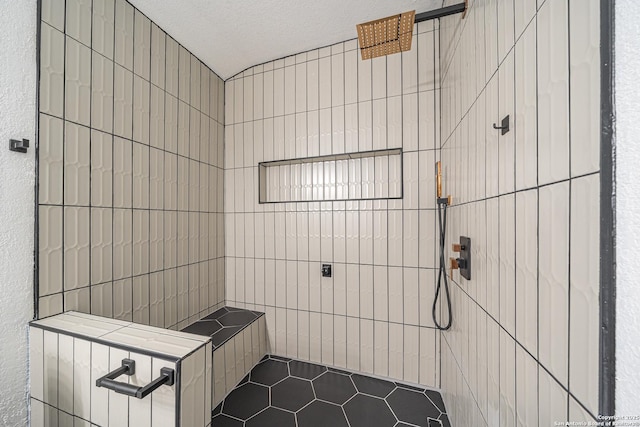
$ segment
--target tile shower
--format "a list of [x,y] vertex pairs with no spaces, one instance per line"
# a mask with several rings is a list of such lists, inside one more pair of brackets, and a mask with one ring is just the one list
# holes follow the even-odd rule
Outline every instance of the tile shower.
[[39,317],[74,310],[173,329],[181,328],[211,312],[224,302],[223,167],[224,81],[129,3],[122,0],[70,0],[66,2],[50,0],[42,2],[39,171]]
[[[254,311],[266,324],[266,342],[256,326],[212,358],[213,382],[232,400],[242,395],[243,385],[262,387],[253,372],[241,380],[240,370],[224,378],[249,347],[259,346],[242,368],[266,350],[269,363],[288,364],[292,381],[315,379],[295,376],[291,363],[348,377],[365,400],[355,378],[363,373],[425,395],[454,426],[545,426],[557,421],[592,421],[598,412],[599,76],[599,3],[594,0],[473,0],[464,20],[459,15],[415,24],[412,50],[363,62],[354,39],[257,65],[223,81],[201,61],[125,0],[43,0],[40,51],[38,290],[39,318],[74,311],[180,331],[227,305]],[[434,162],[442,160],[444,193],[453,195],[447,227],[447,249],[461,234],[473,238],[473,278],[468,281],[452,273],[453,329],[440,333],[430,319],[438,267]],[[304,198],[305,168],[284,164],[271,191],[280,203],[259,203],[259,163],[330,155],[320,169],[326,178],[311,198]],[[393,156],[345,158],[340,155],[392,149]],[[214,411],[215,419],[232,418],[231,425],[243,425],[225,409],[226,400]],[[504,135],[491,127],[510,115],[511,130]],[[447,408],[440,407],[430,389],[441,389]],[[321,277],[321,264],[332,264],[333,277]],[[405,425],[396,411],[389,425]],[[272,413],[282,407],[270,402]]]
[[[227,303],[266,312],[271,348],[275,354],[436,387],[439,367],[439,339],[431,318],[435,273],[435,162],[437,158],[439,91],[437,22],[416,24],[412,51],[366,61],[361,60],[355,39],[253,67],[228,80],[225,85],[225,278]],[[325,161],[325,175],[322,202],[258,204],[258,162],[402,148],[402,160],[390,157],[382,164],[372,157],[357,159],[348,163],[349,174],[358,174],[355,180],[333,180],[341,161]],[[371,188],[382,188],[396,170],[403,172],[403,199],[330,201],[345,193],[356,200]],[[291,167],[285,176],[290,176],[291,197],[295,195],[295,182],[302,182],[302,169]],[[322,263],[333,264],[332,278],[320,277]],[[279,179],[286,191],[287,180]]]
[[[464,21],[451,17],[441,19],[441,155],[444,167],[445,194],[454,194],[455,202],[450,211],[448,236],[469,235],[474,241],[474,280],[467,282],[454,272],[453,297],[454,329],[441,334],[441,385],[454,425],[547,426],[556,421],[593,421],[598,412],[599,330],[599,172],[600,116],[599,1],[532,0],[511,2],[486,0],[474,2]],[[512,129],[505,136],[491,127],[510,114]]]

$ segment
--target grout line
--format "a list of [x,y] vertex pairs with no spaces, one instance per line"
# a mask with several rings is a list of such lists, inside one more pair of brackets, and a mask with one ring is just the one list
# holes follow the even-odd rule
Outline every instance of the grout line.
[[[92,247],[93,237],[92,228],[92,212],[93,208],[92,193],[92,162],[93,136],[90,128],[89,133],[89,185],[89,207],[88,211],[89,221],[89,228],[88,233],[89,237],[88,254],[89,261],[88,266],[89,273],[88,277],[89,297],[89,305],[88,309],[89,313],[93,312],[92,307],[93,298],[92,291],[93,278],[92,276],[93,272],[92,265],[93,258]],[[93,127],[93,117],[94,113],[93,106],[93,78],[94,74],[93,65],[94,64],[93,57],[94,53],[93,44],[93,26],[94,6],[92,1],[90,8],[90,27],[91,29],[90,40],[91,47],[89,47],[90,57],[90,81],[89,114],[89,123],[91,128]]]
[[[572,266],[571,259],[572,247],[571,243],[572,227],[572,203],[573,181],[570,180],[568,187],[568,198],[567,202],[568,212],[567,249],[568,247],[567,270],[567,353],[567,389],[570,393],[571,387],[571,314],[571,296],[572,292],[571,279]],[[571,5],[569,1],[566,1],[567,13],[567,41],[566,45],[567,49],[567,106],[568,150],[569,154],[568,163],[568,167],[569,177],[572,177],[572,145],[571,94],[571,44],[570,40],[571,26]],[[570,413],[570,398],[567,394],[567,420],[571,420]]]

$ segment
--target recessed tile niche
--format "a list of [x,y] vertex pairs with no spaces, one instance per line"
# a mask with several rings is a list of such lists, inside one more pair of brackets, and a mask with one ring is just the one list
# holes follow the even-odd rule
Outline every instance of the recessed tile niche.
[[402,175],[402,148],[292,159],[259,163],[259,203],[269,203],[383,199],[401,199],[403,194]]

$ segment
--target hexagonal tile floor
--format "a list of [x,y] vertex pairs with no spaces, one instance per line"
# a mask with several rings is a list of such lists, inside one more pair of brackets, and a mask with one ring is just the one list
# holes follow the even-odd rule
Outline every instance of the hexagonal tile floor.
[[379,427],[451,427],[441,395],[436,391],[423,389],[318,365],[275,356],[266,356],[241,382],[213,412],[213,427]]

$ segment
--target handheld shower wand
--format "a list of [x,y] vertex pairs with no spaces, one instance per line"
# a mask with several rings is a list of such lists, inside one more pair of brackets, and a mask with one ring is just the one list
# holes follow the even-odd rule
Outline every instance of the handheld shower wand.
[[[439,229],[440,236],[439,241],[440,256],[439,257],[439,266],[437,284],[432,310],[432,315],[435,326],[440,330],[449,330],[452,324],[452,313],[449,286],[446,271],[445,254],[446,220],[447,208],[451,203],[451,196],[444,198],[442,196],[442,172],[441,163],[439,160],[436,164],[437,205]],[[446,298],[448,321],[444,326],[440,323],[436,314],[438,301],[442,287],[444,287],[444,298]],[[444,280],[444,286],[441,285]]]

